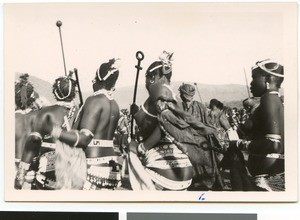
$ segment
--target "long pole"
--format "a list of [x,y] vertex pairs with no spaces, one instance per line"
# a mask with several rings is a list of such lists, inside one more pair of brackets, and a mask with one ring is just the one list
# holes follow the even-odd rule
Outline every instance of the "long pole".
[[59,29],[60,40],[61,44],[62,52],[64,67],[65,72],[65,76],[67,76],[66,66],[64,53],[63,44],[61,30],[62,23],[60,20],[56,22],[56,25]]
[[[134,67],[137,68],[137,71],[135,83],[133,99],[133,104],[131,105],[135,105],[136,101],[136,99],[137,89],[138,83],[139,73],[141,69],[142,71],[141,62],[144,58],[144,56],[143,52],[139,51],[136,54],[136,59],[138,60],[138,64]],[[132,113],[131,118],[131,138],[133,138],[134,122],[134,118]]]
[[246,72],[245,68],[244,67],[244,72],[246,84],[246,85],[247,90],[248,94],[249,99],[251,97],[249,88],[248,83]]
[[203,102],[203,101],[198,88],[197,83],[194,83],[195,86],[199,97],[201,102],[202,104]]
[[74,71],[76,79],[77,86],[78,90],[79,96],[80,101],[79,108],[83,105],[83,99],[81,90],[79,82],[78,72],[76,68],[75,67]]

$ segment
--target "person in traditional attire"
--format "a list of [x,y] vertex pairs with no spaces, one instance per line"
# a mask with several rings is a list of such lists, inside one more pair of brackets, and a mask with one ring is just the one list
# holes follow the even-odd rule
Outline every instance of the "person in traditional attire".
[[[240,185],[241,190],[281,191],[285,190],[284,173],[284,111],[283,104],[279,96],[279,89],[284,78],[284,67],[275,61],[267,59],[269,60],[259,61],[252,69],[251,91],[254,97],[260,97],[260,103],[250,118],[244,123],[242,127],[245,132],[252,139],[248,140],[241,140],[235,143],[233,143],[232,148],[238,147],[243,150],[247,150],[249,155],[247,167],[252,177],[250,181],[240,181]],[[245,175],[245,171],[243,167],[244,172],[241,173]],[[242,157],[241,159],[242,163],[244,163]]]
[[33,120],[36,114],[34,110],[34,102],[36,101],[36,97],[37,93],[35,92],[32,84],[28,80],[29,75],[26,73],[20,76],[18,81],[15,82],[15,129],[16,127],[15,134],[15,160],[16,168],[18,168],[22,155],[26,140],[28,136],[31,131],[29,127],[29,122]]
[[16,112],[22,113],[25,114],[35,109],[39,109],[43,107],[39,94],[35,91],[33,86],[28,80],[29,76],[28,72],[24,74],[20,75],[19,79],[20,80],[15,83],[15,100]]
[[[187,145],[190,140],[192,144],[199,145],[195,140],[193,134],[197,135],[195,130],[192,129],[190,124],[194,123],[204,127],[200,122],[198,122],[189,115],[185,114],[183,110],[177,111],[176,97],[173,91],[170,87],[170,82],[172,74],[172,67],[171,58],[173,54],[164,51],[159,60],[152,63],[146,71],[146,89],[148,90],[149,96],[145,102],[137,112],[132,106],[131,111],[139,128],[139,138],[140,142],[133,141],[130,143],[129,164],[129,177],[133,190],[185,190],[190,186],[194,172],[189,156],[187,154],[188,149]],[[189,123],[185,122],[183,118],[189,120]],[[182,114],[180,118],[178,114]]]
[[119,165],[117,162],[117,156],[114,150],[113,139],[119,118],[119,107],[117,103],[114,99],[113,93],[115,89],[115,85],[119,75],[119,71],[120,59],[110,59],[108,63],[104,63],[96,70],[96,75],[93,81],[93,87],[94,93],[92,96],[88,97],[80,111],[75,123],[76,130],[66,131],[53,123],[45,128],[45,133],[51,133],[52,136],[60,141],[69,145],[71,149],[83,149],[85,153],[86,159],[87,176],[81,189],[88,190],[115,189],[119,186],[121,178]]
[[[53,92],[54,96],[57,101],[54,105],[46,107],[37,112],[35,119],[30,124],[31,132],[26,141],[24,150],[17,174],[15,184],[16,189],[21,189],[25,181],[34,182],[33,188],[49,190],[62,188],[62,186],[58,186],[56,181],[57,171],[60,165],[59,160],[66,163],[70,163],[74,165],[72,158],[61,158],[65,152],[63,150],[69,148],[56,141],[54,137],[44,132],[44,127],[46,127],[48,122],[48,117],[52,117],[55,122],[61,129],[70,130],[72,124],[74,120],[77,107],[75,105],[73,101],[76,94],[75,89],[76,83],[70,76],[57,78],[53,85]],[[69,187],[78,187],[75,185],[80,185],[80,176],[85,175],[84,166],[83,168],[80,163],[76,170],[71,174],[69,169],[65,169],[64,172],[74,175],[73,181],[71,182]],[[72,154],[79,154],[84,155],[81,151],[73,151]]]
[[218,139],[219,139],[221,144],[223,148],[223,150],[226,150],[229,146],[229,141],[232,140],[238,140],[238,136],[236,130],[235,130],[231,127],[228,119],[225,112],[223,110],[223,103],[216,99],[211,99],[209,105],[210,111],[209,115],[212,125],[217,128]]
[[116,130],[117,136],[116,134],[117,143],[119,147],[121,153],[124,155],[128,152],[128,148],[129,144],[128,140],[130,133],[129,124],[128,113],[127,109],[122,109],[120,112],[120,117],[118,123],[118,125]]
[[[205,136],[210,145],[216,146],[216,148],[210,148],[205,149],[201,147],[196,147],[195,150],[196,150],[195,154],[199,157],[193,164],[195,171],[196,175],[193,179],[193,183],[189,190],[219,190],[223,188],[223,181],[218,169],[216,155],[215,151],[222,150],[217,148],[221,146],[215,143],[210,139],[215,138],[216,129],[213,133]],[[188,84],[182,84],[179,89],[181,100],[182,100],[181,104],[184,111],[190,114],[196,118],[200,122],[207,126],[212,126],[210,120],[208,116],[208,109],[201,103],[195,100],[194,101],[195,90],[195,86]]]

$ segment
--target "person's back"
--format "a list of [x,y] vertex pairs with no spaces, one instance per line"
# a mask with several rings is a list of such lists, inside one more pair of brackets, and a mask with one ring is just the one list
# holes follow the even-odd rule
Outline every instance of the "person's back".
[[[51,136],[44,132],[44,126],[50,124],[49,119],[52,118],[51,122],[65,130],[69,130],[75,115],[76,107],[72,101],[75,97],[75,81],[68,77],[63,77],[56,79],[56,80],[53,86],[53,92],[58,102],[54,105],[43,108],[39,111],[33,112],[26,118],[29,129],[31,132],[27,138],[24,150],[22,154],[22,161],[20,162],[20,166],[17,177],[18,182],[16,187],[18,188],[22,186],[24,180],[22,175],[28,171],[30,165],[37,172],[34,185],[39,189],[56,189],[56,149],[57,151],[56,140]],[[26,164],[26,169],[24,173],[23,169]],[[33,163],[38,160],[37,164]]]
[[114,151],[113,138],[117,125],[119,117],[119,108],[113,97],[114,87],[118,77],[119,73],[117,65],[118,63],[116,59],[111,59],[108,63],[104,63],[97,69],[95,78],[93,81],[94,94],[86,100],[84,105],[77,118],[75,123],[78,130],[73,130],[69,132],[62,131],[61,129],[56,127],[47,130],[62,142],[67,144],[76,148],[82,148],[85,152],[86,157],[87,177],[83,187],[84,190],[104,189],[114,189],[119,185],[121,178],[119,168],[117,161],[117,156]]
[[[96,140],[113,140],[114,133],[116,129],[118,124],[119,114],[119,109],[118,105],[115,100],[109,100],[104,94],[99,94],[88,98],[85,103],[82,114],[83,115],[79,125],[79,130],[89,128],[91,124],[91,120],[93,120],[95,125],[94,128],[95,132],[94,133],[94,138],[92,142],[96,143]],[[91,148],[87,147],[85,150],[87,158],[90,158],[103,156],[98,148]],[[90,117],[91,115],[95,115],[96,112],[102,112],[96,117]],[[110,149],[112,155],[113,153],[113,149]]]

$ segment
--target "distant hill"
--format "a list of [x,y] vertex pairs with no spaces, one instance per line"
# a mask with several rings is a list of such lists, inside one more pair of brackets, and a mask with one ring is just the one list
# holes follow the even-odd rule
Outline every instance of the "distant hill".
[[[242,101],[248,97],[247,91],[245,86],[241,85],[232,84],[224,85],[215,85],[201,84],[197,84],[203,102],[208,106],[209,101],[214,98],[219,100],[224,103],[224,105],[231,107],[235,107],[242,108]],[[134,86],[128,86],[124,87],[116,88],[115,95],[115,99],[118,103],[121,108],[129,108],[130,104],[133,102],[133,98]],[[146,89],[144,84],[138,85],[136,104],[140,105],[144,103],[148,96],[148,93]],[[178,89],[183,82],[172,82],[172,86],[176,94],[180,94],[179,93]],[[93,93],[92,92],[88,92],[83,94],[84,99]],[[201,101],[198,94],[196,91],[195,100]]]
[[[242,106],[242,100],[248,97],[247,91],[245,86],[241,85],[234,84],[218,85],[213,85],[203,84],[197,83],[200,94],[202,99],[204,103],[208,104],[211,98],[215,98],[221,101],[226,105],[231,107],[235,106],[239,108]],[[39,78],[34,76],[30,76],[29,80],[33,85],[36,91],[42,96],[43,96],[52,103],[56,102],[55,101],[52,92],[52,84]],[[116,88],[115,95],[115,99],[118,103],[121,108],[129,108],[129,107],[133,100],[133,96],[134,86],[129,86],[123,87]],[[146,89],[144,84],[138,85],[137,98],[137,104],[140,105],[145,101],[148,96],[148,93]],[[176,94],[179,94],[178,89],[182,82],[172,82],[172,86]],[[92,94],[92,90],[91,92],[83,92],[83,96],[84,100],[90,95]],[[197,91],[194,99],[200,100]],[[21,74],[16,74],[16,79],[18,79]],[[184,83],[189,83],[188,81]]]

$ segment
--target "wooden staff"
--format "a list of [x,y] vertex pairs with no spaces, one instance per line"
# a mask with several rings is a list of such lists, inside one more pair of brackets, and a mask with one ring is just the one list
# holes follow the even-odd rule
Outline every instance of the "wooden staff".
[[79,96],[80,101],[79,108],[83,105],[83,99],[81,90],[79,80],[78,71],[75,67],[74,70],[74,71],[76,79],[77,86],[78,90]]
[[[139,74],[140,70],[142,70],[141,63],[141,62],[144,58],[144,56],[143,52],[139,51],[136,54],[136,59],[138,60],[138,64],[134,67],[137,68],[137,71],[135,83],[133,99],[133,102],[132,106],[136,104],[136,98],[138,82]],[[131,138],[133,139],[134,122],[134,119],[132,111],[131,113]]]
[[248,83],[246,72],[245,68],[244,67],[244,72],[246,84],[246,85],[247,90],[248,94],[249,99],[251,97],[249,88]]
[[195,86],[199,97],[201,102],[202,104],[203,102],[203,101],[198,88],[197,83],[194,83]]

